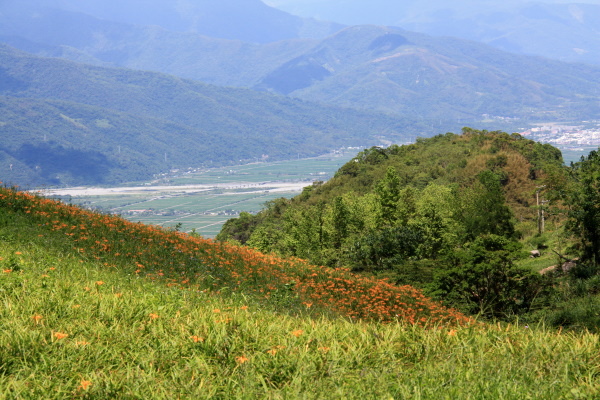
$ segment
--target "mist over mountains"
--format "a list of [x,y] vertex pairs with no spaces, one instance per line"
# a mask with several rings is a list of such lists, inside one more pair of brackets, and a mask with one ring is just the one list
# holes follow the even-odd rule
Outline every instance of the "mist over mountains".
[[600,64],[600,2],[596,0],[544,0],[538,1],[516,0],[499,1],[489,0],[465,0],[449,2],[439,0],[390,2],[385,0],[346,0],[342,2],[335,0],[268,0],[267,3],[296,15],[316,17],[325,20],[331,20],[350,25],[371,24],[393,26],[437,36],[452,36],[482,42],[503,50],[521,54],[538,55],[564,61]]
[[[398,28],[370,25],[348,26],[293,16],[257,0],[151,1],[124,1],[27,0],[0,4],[0,40],[3,44],[0,61],[1,131],[6,137],[0,167],[13,177],[19,164],[29,182],[84,183],[88,177],[80,170],[55,171],[54,167],[35,165],[26,145],[34,138],[56,137],[55,154],[66,154],[70,151],[99,151],[96,164],[104,166],[93,179],[107,183],[146,177],[168,167],[233,163],[262,156],[283,157],[299,151],[310,156],[326,152],[334,146],[387,143],[459,129],[463,126],[512,131],[540,121],[567,121],[596,119],[600,113],[600,67],[508,53],[483,44],[449,37],[434,37]],[[93,133],[106,146],[87,140],[77,143],[77,129]],[[182,149],[176,163],[163,161],[172,147]],[[116,162],[115,149],[131,148],[128,160]]]

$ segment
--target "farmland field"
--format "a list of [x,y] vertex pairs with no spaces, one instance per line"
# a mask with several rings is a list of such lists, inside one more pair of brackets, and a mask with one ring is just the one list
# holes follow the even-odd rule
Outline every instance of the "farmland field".
[[204,170],[174,170],[156,177],[153,181],[108,188],[70,188],[41,191],[44,195],[60,199],[65,202],[80,205],[103,212],[120,214],[128,220],[178,229],[185,232],[196,232],[206,237],[215,237],[227,220],[238,216],[240,212],[255,213],[262,209],[266,202],[282,197],[290,198],[296,195],[306,186],[310,185],[315,181],[327,181],[346,162],[359,151],[355,149],[315,158],[273,162],[263,162],[237,166]]

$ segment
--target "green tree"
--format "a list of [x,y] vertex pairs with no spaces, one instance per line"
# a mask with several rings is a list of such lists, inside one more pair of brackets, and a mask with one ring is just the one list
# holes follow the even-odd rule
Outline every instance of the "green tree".
[[569,218],[568,229],[580,239],[583,260],[589,261],[597,267],[600,262],[600,155],[597,151],[593,151],[586,157],[582,157],[581,161],[572,165],[572,172],[576,183],[568,195],[567,200],[569,207]]
[[535,301],[543,297],[549,287],[544,277],[528,268],[519,267],[513,262],[523,255],[519,252],[521,245],[504,237],[492,234],[480,236],[463,249],[457,250],[447,257],[448,268],[438,268],[434,274],[434,280],[430,286],[431,294],[470,314],[477,314],[490,318],[505,318],[531,309]]
[[511,238],[515,236],[515,232],[512,213],[506,203],[499,175],[489,170],[485,170],[478,175],[478,180],[471,190],[467,190],[463,192],[462,201],[462,222],[464,229],[464,233],[467,240],[472,240],[481,235],[490,234],[503,236]]
[[397,209],[401,191],[401,184],[400,179],[394,167],[388,167],[385,176],[375,185],[375,192],[378,197],[379,205],[380,203],[381,212],[380,217],[382,225],[392,226],[397,218]]

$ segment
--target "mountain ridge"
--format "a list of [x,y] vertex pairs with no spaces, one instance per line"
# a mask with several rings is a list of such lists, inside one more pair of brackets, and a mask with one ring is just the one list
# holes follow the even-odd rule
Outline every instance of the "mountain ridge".
[[410,119],[325,106],[244,89],[218,87],[158,73],[90,66],[60,59],[39,58],[0,44],[0,74],[4,84],[0,86],[0,108],[3,112],[0,125],[0,132],[4,138],[0,160],[4,181],[19,178],[20,184],[81,184],[85,182],[74,176],[57,177],[46,173],[54,168],[48,165],[45,170],[20,153],[25,144],[44,146],[35,154],[60,153],[65,149],[91,150],[106,158],[110,166],[88,183],[105,183],[147,179],[156,173],[172,168],[234,164],[268,155],[273,159],[322,154],[339,147],[379,143],[383,137],[396,141],[418,132],[419,123]]

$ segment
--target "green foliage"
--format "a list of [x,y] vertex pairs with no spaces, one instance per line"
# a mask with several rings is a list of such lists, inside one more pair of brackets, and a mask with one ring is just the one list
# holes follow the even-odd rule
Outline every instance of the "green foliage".
[[487,318],[504,318],[527,311],[536,306],[535,302],[547,295],[548,286],[543,277],[529,269],[516,266],[514,261],[521,256],[520,247],[517,243],[500,236],[490,234],[478,237],[463,249],[457,250],[447,257],[448,267],[436,269],[433,282],[430,286],[431,293],[458,307],[466,312],[483,316]]
[[596,266],[600,265],[600,154],[596,151],[591,151],[588,157],[582,157],[581,161],[572,166],[573,175],[576,179],[576,183],[568,195],[567,202],[570,207],[569,212],[569,222],[568,229],[580,240],[581,252],[585,262],[589,262]]
[[512,212],[506,204],[500,181],[500,177],[494,172],[489,170],[481,172],[478,176],[478,181],[471,190],[465,192],[462,202],[462,221],[467,239],[472,240],[481,235],[490,234],[511,237],[515,235]]
[[[598,335],[587,331],[559,333],[537,325],[473,323],[462,326],[437,323],[424,330],[420,324],[429,320],[417,312],[415,319],[383,323],[341,318],[299,298],[306,280],[322,285],[327,308],[338,300],[357,301],[353,296],[371,296],[362,309],[379,310],[392,292],[402,291],[414,295],[401,298],[416,310],[433,305],[415,289],[390,285],[364,286],[369,279],[327,269],[263,255],[241,247],[231,247],[174,232],[125,222],[115,217],[88,213],[27,194],[0,190],[0,305],[0,397],[9,399],[120,398],[166,399],[181,398],[332,398],[336,399],[405,398],[440,399],[440,393],[449,398],[481,398],[483,387],[488,398],[596,398],[600,392],[598,380]],[[437,304],[429,318],[448,311]],[[278,283],[281,274],[296,272],[295,277]]]
[[[409,284],[425,287],[433,283],[433,290],[443,300],[468,312],[481,314],[491,318],[510,318],[544,305],[548,302],[546,281],[527,268],[518,267],[515,262],[519,253],[512,247],[521,234],[515,230],[515,213],[519,215],[521,227],[537,224],[537,210],[527,206],[535,201],[535,189],[548,182],[558,188],[565,177],[560,154],[550,147],[536,144],[518,135],[481,131],[465,128],[462,135],[446,134],[427,139],[420,138],[414,145],[366,149],[341,168],[333,179],[324,184],[309,188],[285,205],[285,211],[278,217],[268,209],[252,218],[270,222],[258,224],[247,243],[264,251],[273,251],[281,255],[301,257],[315,263],[333,267],[346,267],[354,271],[386,277],[399,284]],[[548,168],[555,175],[547,176],[544,168]]]

